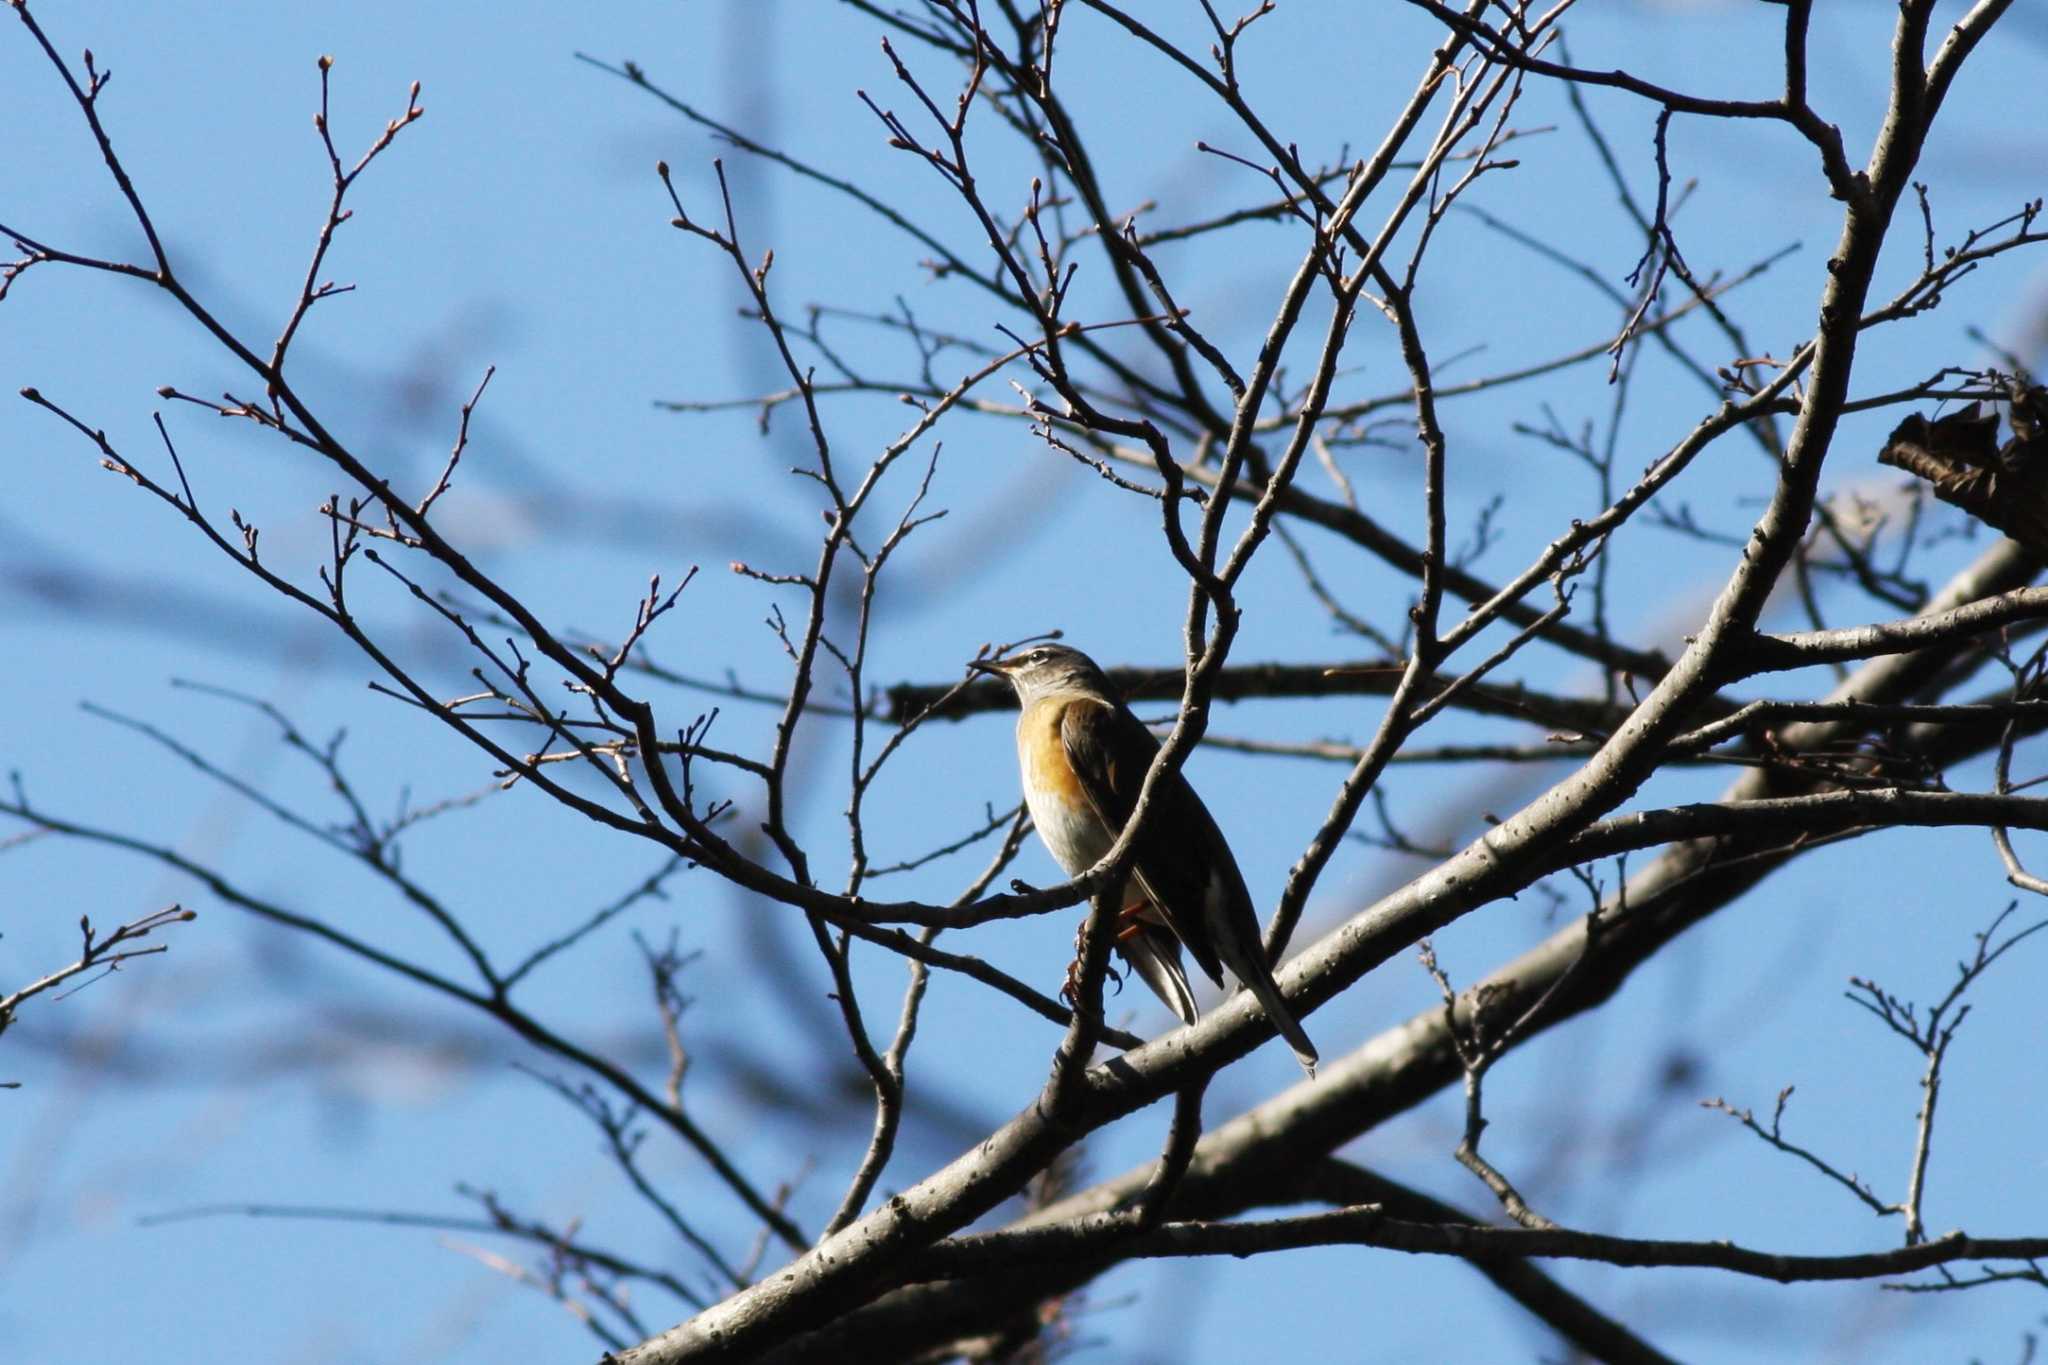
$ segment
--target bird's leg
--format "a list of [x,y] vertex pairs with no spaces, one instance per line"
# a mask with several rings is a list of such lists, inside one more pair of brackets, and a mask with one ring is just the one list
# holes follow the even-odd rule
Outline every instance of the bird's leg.
[[1115,941],[1120,945],[1126,943],[1146,930],[1147,923],[1142,917],[1150,907],[1150,901],[1142,899],[1123,908],[1118,915],[1118,926]]

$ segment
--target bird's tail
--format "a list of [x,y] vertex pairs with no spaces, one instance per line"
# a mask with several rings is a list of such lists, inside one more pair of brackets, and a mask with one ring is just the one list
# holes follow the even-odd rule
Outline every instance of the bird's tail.
[[1315,1047],[1281,995],[1256,937],[1249,946],[1248,952],[1231,955],[1251,960],[1226,961],[1226,965],[1258,1001],[1310,1079],[1314,1079],[1319,1056]]

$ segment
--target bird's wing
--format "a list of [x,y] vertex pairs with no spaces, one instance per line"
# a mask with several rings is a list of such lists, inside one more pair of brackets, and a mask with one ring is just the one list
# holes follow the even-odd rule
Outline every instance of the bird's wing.
[[[1132,864],[1132,877],[1211,980],[1222,985],[1221,966],[1209,907],[1224,904],[1241,911],[1256,942],[1257,920],[1240,875],[1211,816],[1183,777],[1177,773],[1161,786]],[[1110,830],[1120,833],[1132,814],[1145,776],[1160,746],[1151,734],[1126,708],[1097,700],[1071,702],[1062,713],[1060,730],[1067,756],[1095,813]],[[1199,857],[1201,849],[1222,850],[1220,858]]]
[[[1224,966],[1253,993],[1311,1078],[1318,1057],[1315,1048],[1279,992],[1266,958],[1257,915],[1240,871],[1218,826],[1186,779],[1177,772],[1159,786],[1152,815],[1139,839],[1131,877],[1210,979],[1220,986]],[[1144,778],[1160,746],[1148,730],[1123,706],[1092,699],[1072,702],[1062,712],[1060,732],[1069,762],[1097,816],[1109,828],[1120,833],[1133,813]],[[1178,1003],[1156,984],[1154,988],[1179,1012]]]

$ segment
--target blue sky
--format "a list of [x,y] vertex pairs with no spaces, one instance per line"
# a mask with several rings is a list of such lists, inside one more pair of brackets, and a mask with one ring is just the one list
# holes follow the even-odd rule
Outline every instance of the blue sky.
[[[869,20],[835,5],[766,0],[746,5],[45,7],[58,49],[113,71],[101,112],[186,277],[235,329],[267,341],[287,312],[326,204],[315,58],[331,53],[336,143],[360,150],[421,81],[426,113],[363,178],[325,274],[357,288],[315,308],[295,355],[301,387],[380,471],[423,489],[447,454],[460,404],[493,366],[445,528],[552,623],[615,637],[650,575],[701,571],[649,648],[677,670],[779,688],[786,666],[763,619],[778,598],[725,567],[805,568],[819,525],[796,413],[675,415],[655,402],[746,397],[782,383],[726,261],[674,229],[653,165],[665,158],[693,215],[717,212],[712,157],[724,156],[749,252],[773,247],[780,305],[913,310],[928,326],[994,345],[1001,316],[972,291],[919,270],[922,249],[841,198],[740,155],[576,54],[627,60],[704,112],[912,207],[963,250],[972,228],[932,175],[891,150],[855,91],[907,112]],[[478,1018],[237,912],[147,861],[45,839],[0,858],[0,988],[65,961],[80,913],[105,926],[178,900],[200,911],[169,952],[68,999],[30,1004],[0,1050],[0,1189],[0,1341],[35,1365],[73,1354],[307,1362],[589,1359],[595,1342],[567,1313],[463,1251],[521,1247],[394,1227],[216,1217],[139,1226],[138,1219],[214,1204],[273,1203],[469,1214],[460,1183],[654,1262],[689,1264],[619,1181],[590,1124],[519,1067],[560,1072]],[[1552,1216],[1590,1229],[1822,1252],[1891,1244],[1897,1229],[1695,1105],[1711,1094],[1763,1108],[1788,1083],[1801,1137],[1895,1194],[1904,1179],[1916,1096],[1914,1058],[1840,996],[1852,973],[1930,999],[2009,893],[1982,838],[1919,831],[1825,850],[1674,946],[1605,1009],[1516,1054],[1492,1079],[1493,1144]],[[344,760],[379,811],[487,790],[489,761],[367,687],[373,668],[317,621],[269,597],[42,411],[1,401],[0,761],[46,809],[171,845],[248,887],[448,968],[448,947],[373,879],[81,702],[151,723],[278,799],[339,819],[322,780],[259,715],[173,678],[262,697],[319,740],[345,729]],[[966,416],[945,425],[930,500],[950,515],[911,540],[884,596],[870,679],[944,682],[981,643],[1056,627],[1107,664],[1174,661],[1184,598],[1151,516],[1009,423]],[[845,1066],[814,1055],[827,981],[794,916],[694,873],[534,979],[530,1006],[570,1035],[661,1073],[633,930],[703,953],[687,975],[691,1112],[810,1228],[827,1216],[867,1137],[861,1109],[821,1131],[764,1074],[831,1091]],[[1252,1262],[1128,1267],[1098,1284],[1076,1326],[1088,1359],[1208,1362],[1272,1356],[1422,1361],[1538,1359],[1555,1343],[1460,1264],[1333,1248]],[[150,413],[162,409],[203,501],[261,524],[267,555],[309,578],[328,534],[316,511],[337,477],[258,433],[155,398],[159,384],[205,395],[249,385],[188,321],[136,284],[42,266],[0,303],[0,391],[32,384],[162,471]],[[2040,1311],[2020,1290],[1939,1300],[1847,1286],[1774,1291],[1719,1276],[1562,1266],[1555,1274],[1687,1360],[1752,1360],[1764,1333],[1800,1359],[2000,1359]],[[1680,120],[1670,154],[1689,191],[1679,237],[1695,269],[1732,272],[1797,246],[1736,300],[1754,344],[1782,355],[1805,335],[1838,215],[1793,136]],[[513,957],[647,877],[660,855],[514,790],[436,820],[408,842],[407,863]],[[2034,945],[1985,982],[1951,1064],[1929,1202],[1933,1228],[2018,1236],[2048,1223],[2031,1067],[2040,1025]],[[1106,182],[1166,223],[1257,193],[1194,144],[1250,145],[1174,76],[1078,17],[1061,59]],[[1368,147],[1422,64],[1429,33],[1404,8],[1283,6],[1244,45],[1251,98],[1315,156]],[[1615,320],[1598,293],[1468,216],[1452,219],[1422,302],[1434,352],[1464,378],[1596,340]],[[1509,497],[1486,571],[1504,577],[1592,497],[1586,477],[1513,424],[1607,422],[1612,394],[1596,366],[1454,406],[1453,525]],[[0,220],[78,250],[133,257],[140,245],[75,110],[10,13],[0,27]],[[1029,1099],[1058,1032],[954,978],[938,979],[911,1068],[926,1095],[885,1187],[913,1181]],[[1970,68],[1923,166],[1943,241],[2040,195],[2043,23],[2019,13]],[[1773,6],[1592,5],[1568,26],[1576,58],[1731,97],[1773,94]],[[1474,202],[1621,279],[1637,250],[1562,100],[1543,89],[1520,108],[1519,167],[1487,180]],[[1016,798],[1004,718],[927,729],[874,796],[877,861],[915,854]],[[1858,387],[1876,393],[1987,355],[1968,329],[2037,358],[2046,274],[2022,255],[1968,280],[1931,316],[1869,337]],[[1202,752],[1189,765],[1267,907],[1342,770]],[[1167,255],[1197,320],[1249,354],[1299,246],[1281,229]],[[1614,616],[1635,637],[1675,640],[1735,551],[1644,527],[1616,540]],[[1816,16],[1813,96],[1860,162],[1882,111],[1887,6],[1862,3]],[[1347,1155],[1478,1211],[1485,1194],[1451,1159],[1459,1110],[1448,1096],[1367,1136]],[[1349,656],[1272,546],[1247,579],[1242,661]],[[1411,834],[1456,840],[1537,787],[1399,768],[1386,791]],[[1330,1056],[1427,1006],[1434,988],[1403,957],[1308,1022]],[[1467,981],[1557,927],[1556,911],[1529,898],[1469,917],[1438,943],[1448,970]],[[1645,362],[1619,443],[1632,471],[1685,430],[1710,401],[1671,368]],[[977,929],[955,943],[1050,991],[1070,951],[1071,912]],[[361,609],[436,683],[458,691],[469,659],[400,593],[366,587]],[[1768,475],[1751,449],[1724,442],[1686,495],[1703,522],[1742,533]],[[1416,868],[1397,855],[1349,845],[1323,881],[1303,935],[1322,933]],[[799,828],[822,850],[842,833],[844,733],[820,724],[804,740]],[[1363,738],[1378,718],[1374,703],[1219,709],[1219,733]],[[688,1153],[651,1138],[647,1167],[730,1250],[754,1232]],[[1414,528],[1420,481],[1400,449],[1360,451],[1348,473],[1390,525]],[[1588,97],[1639,195],[1652,189],[1649,110],[1600,91]],[[836,448],[859,461],[905,426],[908,411],[884,394],[829,406]],[[1293,1062],[1269,1046],[1211,1089],[1212,1120],[1292,1083]],[[1828,487],[1891,487],[1871,458],[1893,414],[1845,423]],[[1156,1149],[1162,1118],[1145,1113],[1088,1142],[1084,1171],[1116,1174]],[[1309,539],[1327,571],[1362,602],[1402,601],[1400,580],[1333,541]],[[831,337],[869,375],[915,374],[899,340],[849,319]],[[872,1015],[892,1018],[902,965],[869,954],[857,978]],[[1402,386],[1384,335],[1357,343],[1355,393]],[[1021,203],[1029,170],[990,136],[982,175],[1005,205]],[[773,713],[727,702],[717,732],[733,748],[763,744]],[[945,899],[970,872],[964,860],[901,879],[889,893]],[[1573,661],[1532,654],[1516,674],[1545,687],[1588,687]],[[1663,780],[1643,801],[1709,796],[1722,775]],[[905,506],[930,449],[892,473],[882,501]],[[1113,1002],[1144,1032],[1166,1017],[1135,989]],[[680,689],[656,698],[680,726],[709,703]],[[1921,244],[1903,233],[1884,278],[1909,279]],[[1931,579],[1980,550],[1982,537],[1931,554]],[[1049,884],[1054,866],[1034,845],[1016,874]],[[1449,719],[1441,740],[1498,733]]]

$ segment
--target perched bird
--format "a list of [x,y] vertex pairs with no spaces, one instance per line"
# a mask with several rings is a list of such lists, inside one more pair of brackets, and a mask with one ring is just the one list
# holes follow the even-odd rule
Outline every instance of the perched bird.
[[[1199,1015],[1182,961],[1183,945],[1208,977],[1221,987],[1223,966],[1251,991],[1311,1077],[1318,1053],[1280,995],[1266,960],[1256,911],[1227,841],[1189,782],[1178,771],[1161,783],[1129,870],[1117,946],[1136,972],[1183,1022],[1193,1023]],[[1017,693],[1021,709],[1017,733],[1023,794],[1041,840],[1070,877],[1086,872],[1108,852],[1128,821],[1160,744],[1115,695],[1097,664],[1075,649],[1045,644],[1006,659],[972,661],[969,668],[1005,678]]]

